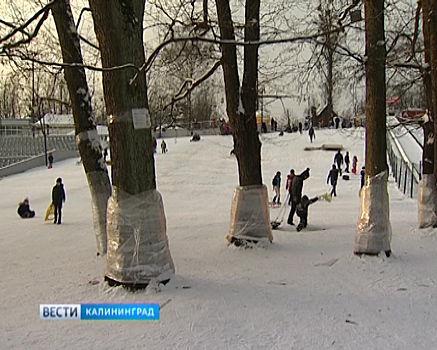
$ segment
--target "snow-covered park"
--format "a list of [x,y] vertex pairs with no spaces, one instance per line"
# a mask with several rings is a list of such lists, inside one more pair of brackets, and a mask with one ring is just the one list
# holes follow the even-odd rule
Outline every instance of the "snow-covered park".
[[[247,249],[228,246],[225,238],[229,227],[230,207],[233,191],[238,184],[237,164],[230,152],[233,146],[231,136],[205,136],[198,142],[190,142],[189,138],[165,139],[170,152],[156,154],[157,186],[163,198],[167,222],[167,233],[176,270],[175,277],[156,294],[146,290],[131,292],[121,287],[111,288],[103,280],[105,257],[96,257],[89,189],[83,169],[76,159],[55,163],[53,169],[39,168],[1,179],[0,219],[2,223],[0,253],[1,274],[0,349],[261,349],[341,349],[428,350],[437,348],[437,237],[435,229],[418,230],[417,225],[417,201],[404,196],[389,177],[390,216],[393,233],[391,258],[353,255],[356,226],[359,210],[360,175],[352,175],[349,181],[339,179],[338,194],[331,203],[320,201],[309,207],[309,226],[299,233],[285,221],[273,232],[274,242],[266,248]],[[263,180],[273,198],[271,182],[277,170],[282,172],[282,200],[285,201],[285,179],[291,167],[298,173],[309,167],[312,176],[305,181],[303,193],[310,197],[323,194],[328,190],[326,179],[334,157],[334,151],[303,151],[306,146],[339,143],[352,155],[358,155],[358,170],[364,162],[364,129],[316,130],[316,139],[311,145],[307,134],[261,135]],[[82,303],[157,303],[161,304],[160,320],[155,322],[49,321],[39,319],[39,304],[77,304]],[[63,177],[67,198],[63,211],[63,225],[44,222],[44,213],[51,200],[51,190],[57,177]],[[18,204],[29,196],[31,208],[36,211],[36,218],[23,220],[16,213]],[[270,218],[274,221],[280,209],[270,209]]]

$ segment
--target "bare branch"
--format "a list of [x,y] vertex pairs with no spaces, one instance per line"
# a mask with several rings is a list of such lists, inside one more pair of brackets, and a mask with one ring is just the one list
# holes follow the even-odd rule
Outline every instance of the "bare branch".
[[412,41],[411,46],[411,55],[407,62],[411,61],[415,55],[415,47],[418,36],[419,25],[421,8],[422,4],[421,5],[421,0],[418,0],[415,15],[415,19],[414,32]]
[[81,35],[79,33],[78,35],[80,39],[81,40],[96,50],[100,51],[99,47]]
[[339,26],[342,26],[342,21],[346,18],[347,14],[361,2],[361,0],[354,0],[352,4],[348,6],[340,17],[337,22]]
[[3,46],[2,50],[5,51],[18,46],[30,43],[37,35],[40,29],[48,17],[50,9],[46,9],[42,16],[38,22],[32,34],[28,35],[27,39],[18,40],[18,41],[12,43],[8,43]]
[[[221,45],[230,45],[230,44],[238,46],[258,46],[279,44],[286,43],[299,43],[312,41],[327,34],[326,32],[311,35],[288,38],[267,40],[247,41],[225,40],[202,37],[201,36],[187,37],[171,38],[159,44],[151,54],[135,76],[133,78],[130,83],[132,85],[140,74],[144,72],[147,73],[151,66],[162,49],[168,45],[173,43],[189,41],[194,42],[203,42]],[[329,33],[338,33],[343,31],[346,26],[342,26],[329,31]]]
[[22,53],[21,55],[13,54],[7,54],[8,57],[15,57],[20,59],[24,61],[28,61],[37,63],[45,66],[49,66],[65,68],[73,68],[82,67],[89,70],[102,72],[109,71],[114,71],[124,69],[133,69],[138,72],[140,69],[133,64],[127,64],[123,65],[104,68],[88,65],[77,63],[64,63],[44,61],[39,59],[30,57]]
[[421,73],[423,70],[425,68],[417,64],[409,63],[408,62],[410,61],[408,61],[404,63],[403,62],[399,62],[387,63],[387,67],[390,68],[390,67],[395,68],[399,68],[414,69],[419,70]]
[[[184,98],[188,95],[188,93],[198,86],[203,82],[213,75],[213,74],[221,65],[222,64],[221,60],[215,62],[213,66],[202,76],[196,80],[194,81],[185,81],[182,87],[172,100],[172,102],[175,102]],[[188,87],[182,95],[181,92],[185,86],[189,86]]]
[[[48,12],[54,2],[59,1],[57,0],[53,0],[47,4],[35,13],[33,16],[20,26],[16,27],[8,34],[4,37],[0,39],[0,43],[2,43],[8,40],[13,37],[16,33],[20,32],[23,33],[25,29],[43,14],[47,19],[48,13]],[[26,33],[26,35],[28,35],[29,36],[30,35]]]
[[56,102],[60,104],[64,105],[68,107],[71,107],[71,103],[67,101],[64,101],[56,98],[50,97],[42,96],[38,98],[41,100],[43,100],[51,102]]
[[298,99],[301,97],[297,95],[292,95],[288,94],[284,95],[275,94],[277,95],[269,94],[263,94],[265,95],[261,95],[257,96],[260,98],[267,99],[281,99],[279,100],[286,99]]
[[[0,24],[2,24],[15,30],[16,29],[17,29],[15,25],[4,20],[0,19]],[[29,36],[29,35],[26,31],[22,29],[18,29],[18,31],[27,36]]]
[[91,9],[87,7],[83,7],[85,8],[82,8],[77,21],[76,25],[76,29],[78,29],[82,18],[83,14],[88,11],[89,12],[91,12]]

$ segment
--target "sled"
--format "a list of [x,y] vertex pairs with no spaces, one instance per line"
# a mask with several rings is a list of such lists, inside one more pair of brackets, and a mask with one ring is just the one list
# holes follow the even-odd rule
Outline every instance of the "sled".
[[45,215],[45,216],[44,220],[46,221],[55,219],[54,218],[54,205],[52,202],[47,208]]
[[[287,204],[289,199],[289,192],[286,199],[282,205],[282,206],[275,220],[270,222],[271,226],[271,227],[273,230],[278,228],[282,222],[284,218],[286,211]],[[279,222],[279,220],[280,216],[281,218]]]
[[331,202],[332,200],[332,195],[331,195],[327,193],[324,194],[319,196],[320,201],[321,200],[324,200],[328,202]]
[[282,205],[279,203],[279,204],[277,203],[269,202],[269,207],[274,208],[278,208]]

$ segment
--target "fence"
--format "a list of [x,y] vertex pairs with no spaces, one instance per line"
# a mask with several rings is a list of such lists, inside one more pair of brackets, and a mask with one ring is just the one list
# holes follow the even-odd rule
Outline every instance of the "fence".
[[387,151],[390,165],[393,177],[394,177],[399,189],[405,194],[412,198],[417,196],[418,184],[421,177],[421,164],[418,165],[410,162],[402,148],[402,147],[391,130],[389,130],[387,140]]

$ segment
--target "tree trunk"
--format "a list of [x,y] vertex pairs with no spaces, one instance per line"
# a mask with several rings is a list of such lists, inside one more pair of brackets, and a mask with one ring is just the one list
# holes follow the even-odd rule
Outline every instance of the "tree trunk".
[[[434,113],[434,134],[437,134],[437,118],[435,118],[437,111],[437,4],[435,0],[428,0],[423,2],[423,6],[422,10],[425,16],[427,16],[428,21],[427,21],[429,32],[429,55],[431,71],[432,99],[432,110]],[[435,158],[434,159],[434,180],[437,181],[437,162]],[[437,156],[437,142],[434,142],[434,157]],[[425,13],[425,7],[428,9],[427,13]]]
[[[261,167],[261,145],[258,135],[256,121],[256,112],[258,65],[258,45],[244,46],[244,65],[243,82],[240,89],[237,61],[236,44],[222,44],[222,64],[224,76],[227,107],[227,111],[231,126],[234,143],[234,149],[238,164],[240,186],[235,189],[231,211],[231,225],[228,242],[251,241],[272,241],[269,218],[267,187],[262,184]],[[259,0],[247,0],[245,8],[245,41],[259,41],[259,12],[260,4]],[[217,0],[216,3],[221,36],[222,40],[234,41],[235,38],[229,0]]]
[[433,28],[430,28],[429,15],[433,0],[422,0],[422,15],[423,31],[425,54],[425,68],[423,71],[423,77],[429,120],[423,124],[424,142],[422,161],[422,179],[420,180],[418,192],[418,215],[419,227],[423,228],[436,226],[437,222],[437,202],[436,187],[434,179],[434,166],[435,162],[434,155],[434,128],[435,112],[433,104],[433,97],[431,73],[431,69],[426,68],[431,65],[431,61],[430,34]]
[[[258,77],[258,45],[244,46],[244,69],[241,96],[244,112],[236,119],[234,124],[235,128],[236,151],[239,164],[239,177],[241,186],[262,185],[261,164],[261,144],[258,136],[256,120],[257,83]],[[246,0],[245,15],[245,41],[259,41],[259,34],[260,30],[259,25],[260,0]]]
[[327,82],[328,101],[327,102],[327,114],[329,119],[328,124],[328,128],[330,125],[331,120],[332,122],[333,110],[333,90],[334,82],[333,77],[334,55],[334,51],[331,47],[327,48],[327,49],[329,53],[328,55],[327,66],[328,71]]
[[[92,113],[91,101],[84,67],[65,67],[64,73],[68,88],[72,107],[78,146],[83,165],[88,181],[91,194],[93,213],[94,230],[96,238],[96,247],[97,255],[106,254],[107,248],[106,223],[107,202],[111,194],[111,185],[103,155],[100,141]],[[69,0],[60,0],[55,2],[52,7],[52,12],[59,38],[64,63],[75,63],[82,64],[83,62],[79,38],[77,34]]]
[[[166,234],[166,226],[164,210],[161,196],[156,190],[155,174],[150,117],[148,108],[145,72],[139,75],[132,84],[132,79],[137,71],[131,68],[106,71],[102,74],[106,109],[110,117],[109,130],[112,167],[113,194],[110,199],[108,207],[108,251],[105,278],[111,283],[140,287],[147,285],[153,278],[159,281],[167,280],[174,271],[174,265],[171,257]],[[102,66],[106,68],[128,64],[140,67],[145,61],[143,42],[143,18],[145,2],[141,0],[128,0],[121,2],[114,0],[89,0],[93,17],[95,32],[100,46]]]
[[366,181],[361,193],[360,217],[358,221],[354,252],[358,254],[379,254],[382,250],[389,256],[391,249],[391,227],[389,219],[389,201],[387,187],[388,169],[386,159],[386,100],[385,67],[386,57],[384,27],[384,0],[365,0],[366,52],[367,56],[366,67],[366,154],[365,169]]

